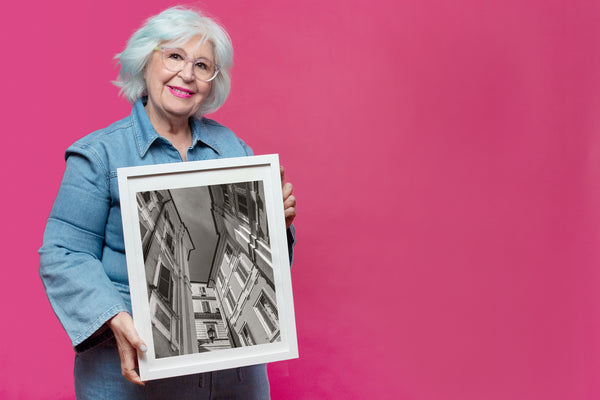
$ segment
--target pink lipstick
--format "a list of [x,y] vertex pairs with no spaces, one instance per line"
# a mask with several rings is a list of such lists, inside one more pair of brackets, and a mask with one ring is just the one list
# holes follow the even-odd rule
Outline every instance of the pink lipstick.
[[193,91],[184,88],[172,86],[167,86],[171,93],[177,97],[184,98],[191,98],[194,93]]

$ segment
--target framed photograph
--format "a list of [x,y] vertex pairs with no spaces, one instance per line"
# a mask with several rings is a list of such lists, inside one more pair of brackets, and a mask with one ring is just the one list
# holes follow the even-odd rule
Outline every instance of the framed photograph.
[[134,322],[139,334],[148,345],[148,351],[139,357],[139,370],[142,381],[289,359],[298,357],[287,235],[285,225],[278,155],[258,156],[122,168],[118,169],[118,177],[127,263]]

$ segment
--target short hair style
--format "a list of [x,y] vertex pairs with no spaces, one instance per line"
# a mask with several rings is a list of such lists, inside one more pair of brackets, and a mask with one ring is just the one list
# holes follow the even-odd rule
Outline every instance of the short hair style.
[[211,92],[202,103],[196,115],[198,117],[215,111],[222,106],[229,94],[231,81],[229,71],[233,63],[233,48],[228,33],[216,22],[199,11],[177,6],[168,9],[148,19],[143,26],[130,37],[124,50],[115,56],[121,66],[118,78],[112,83],[121,88],[120,92],[129,102],[133,103],[148,92],[143,75],[143,70],[148,63],[155,48],[166,41],[175,44],[182,44],[199,35],[213,46],[215,61],[221,68],[217,76],[212,82]]

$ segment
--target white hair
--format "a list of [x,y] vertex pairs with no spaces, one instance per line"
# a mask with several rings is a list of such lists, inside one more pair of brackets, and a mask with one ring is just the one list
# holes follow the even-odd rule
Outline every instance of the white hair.
[[196,36],[200,35],[212,45],[215,58],[214,62],[220,66],[220,71],[212,83],[211,93],[202,103],[196,115],[201,116],[215,111],[222,106],[229,94],[231,82],[229,72],[233,62],[233,48],[229,36],[223,27],[210,18],[201,14],[201,12],[179,6],[168,9],[148,19],[143,26],[130,37],[124,50],[115,56],[121,66],[118,78],[112,83],[121,88],[120,94],[124,95],[129,102],[133,103],[141,97],[147,94],[147,89],[143,74],[143,70],[149,61],[153,51],[160,44],[166,42],[184,43]]

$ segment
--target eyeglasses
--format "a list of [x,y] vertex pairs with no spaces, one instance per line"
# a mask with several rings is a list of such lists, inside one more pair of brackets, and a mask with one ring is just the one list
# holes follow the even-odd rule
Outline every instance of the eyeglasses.
[[218,74],[221,67],[208,59],[203,57],[196,59],[189,58],[183,50],[178,48],[171,48],[160,46],[153,49],[162,51],[162,61],[165,68],[170,71],[174,72],[178,72],[184,69],[188,62],[191,62],[193,66],[192,70],[195,78],[207,82],[212,81]]

